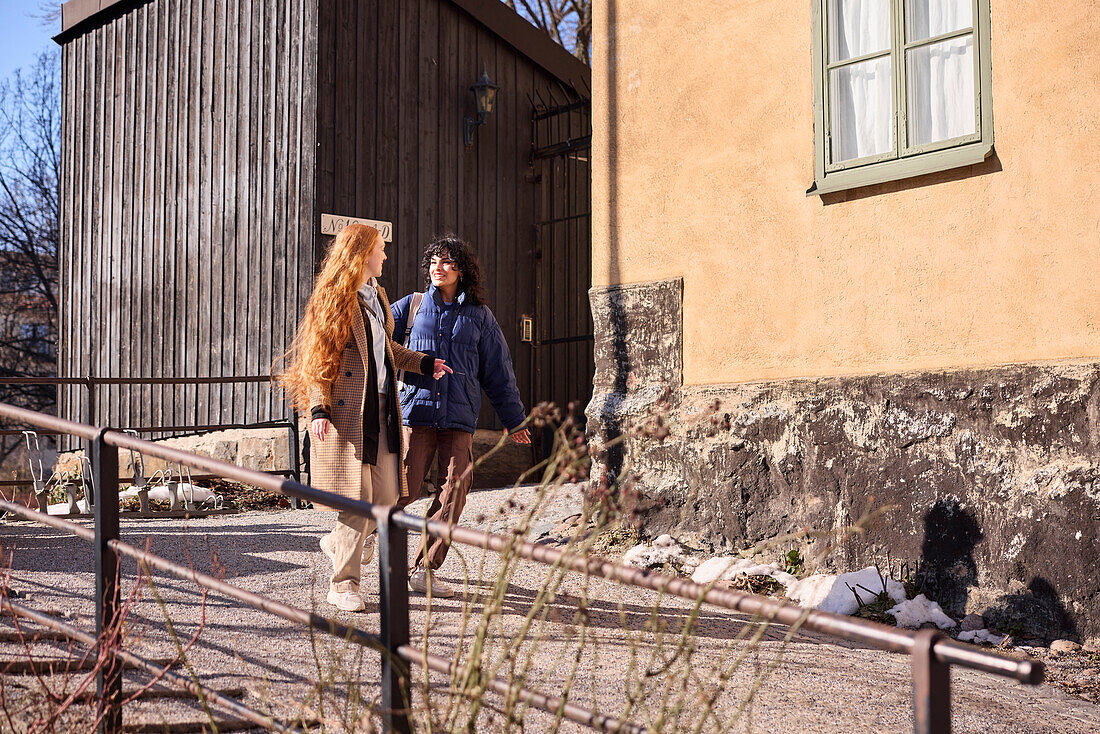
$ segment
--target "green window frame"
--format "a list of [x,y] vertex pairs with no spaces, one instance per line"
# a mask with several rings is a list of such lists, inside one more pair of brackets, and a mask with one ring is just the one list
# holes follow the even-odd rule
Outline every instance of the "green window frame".
[[[815,180],[806,195],[818,195],[898,180],[980,163],[993,153],[993,136],[990,48],[990,0],[972,0],[972,26],[925,38],[909,41],[906,36],[906,14],[911,0],[890,0],[890,47],[881,51],[835,61],[829,60],[828,16],[831,0],[812,0],[815,136]],[[912,50],[967,37],[973,35],[975,114],[975,133],[921,145],[910,143],[908,117],[909,96],[907,63]],[[850,66],[887,57],[890,59],[892,84],[893,150],[853,159],[833,161],[830,124],[830,72]]]

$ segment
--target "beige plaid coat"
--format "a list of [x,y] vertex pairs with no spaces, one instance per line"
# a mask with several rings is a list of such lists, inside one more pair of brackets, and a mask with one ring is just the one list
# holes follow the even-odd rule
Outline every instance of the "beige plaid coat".
[[[314,387],[310,392],[310,408],[323,405],[331,417],[331,427],[323,442],[311,437],[310,452],[311,485],[356,500],[361,499],[362,436],[367,376],[367,364],[363,357],[371,348],[364,323],[362,310],[357,304],[352,313],[352,338],[342,353],[339,371],[332,385]],[[392,340],[394,322],[385,289],[376,285],[385,320],[386,341],[386,361],[392,380],[398,370],[420,373],[425,354],[410,350]],[[404,437],[401,428],[401,410],[398,396],[394,387],[398,443],[398,466],[403,467]],[[408,489],[404,472],[402,467],[399,473],[400,496],[408,497]]]

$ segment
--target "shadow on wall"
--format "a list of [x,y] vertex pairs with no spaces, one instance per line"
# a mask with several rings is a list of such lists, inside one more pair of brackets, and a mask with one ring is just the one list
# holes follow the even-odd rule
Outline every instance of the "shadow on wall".
[[[613,32],[608,37],[606,53],[608,136],[607,165],[608,187],[608,263],[607,284],[616,285],[621,281],[618,223],[618,189],[619,185],[618,156],[618,66],[617,41]],[[625,396],[627,388],[627,376],[632,369],[627,342],[627,319],[621,302],[612,299],[609,317],[615,361],[614,388],[606,403],[600,410],[600,414],[612,417],[605,422],[602,442],[614,442],[604,460],[604,471],[608,486],[612,486],[623,470],[625,463],[624,447],[618,440],[622,433],[622,419],[618,418],[612,396]],[[608,29],[615,29],[617,21],[617,0],[606,0]]]
[[970,587],[978,584],[976,563],[974,559],[974,549],[983,536],[978,523],[973,514],[964,508],[955,499],[941,499],[932,506],[924,517],[924,538],[921,555],[921,567],[923,571],[925,588],[929,596],[939,602],[944,609],[957,617],[964,615]]
[[1001,172],[1003,167],[995,149],[991,155],[982,162],[968,166],[907,178],[821,195],[821,204],[825,206],[903,191],[916,189],[968,178]]
[[1044,578],[1038,576],[1031,579],[1027,587],[1006,595],[983,613],[988,627],[1020,637],[1046,639],[1064,638],[1080,641],[1080,635],[1075,623],[1052,584]]
[[[974,549],[984,536],[975,516],[953,499],[941,499],[932,506],[924,517],[925,531],[921,562],[925,593],[940,603],[948,613],[958,618],[965,616],[970,587],[978,585],[977,565],[974,558]],[[982,613],[988,628],[1020,637],[1048,639],[1059,638],[1080,639],[1077,627],[1053,585],[1043,577],[1035,576],[1025,588],[1021,580],[1013,582],[1007,593]]]

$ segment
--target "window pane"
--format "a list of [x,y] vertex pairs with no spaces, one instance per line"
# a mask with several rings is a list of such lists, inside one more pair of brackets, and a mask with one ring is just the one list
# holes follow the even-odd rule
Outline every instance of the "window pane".
[[831,70],[829,76],[831,152],[832,163],[893,151],[893,137],[893,92],[890,57],[886,56]]
[[906,32],[907,40],[912,42],[971,27],[973,23],[972,10],[972,0],[906,0]]
[[884,51],[890,49],[890,0],[828,0],[827,9],[827,19],[829,55],[829,62],[835,62],[876,52]]
[[976,132],[975,70],[973,52],[973,35],[909,50],[907,58],[908,125],[909,145],[916,146],[966,135]]

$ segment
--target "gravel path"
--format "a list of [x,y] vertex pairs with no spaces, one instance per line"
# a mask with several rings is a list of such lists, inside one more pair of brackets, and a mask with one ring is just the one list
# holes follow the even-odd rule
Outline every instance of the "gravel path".
[[[701,612],[682,717],[655,725],[662,731],[678,730],[697,713],[696,695],[739,655],[748,652],[744,662],[733,674],[712,722],[732,722],[742,696],[761,670],[771,671],[733,731],[845,732],[862,730],[904,732],[912,729],[908,658],[799,633],[786,643],[783,628],[771,627],[753,651],[736,636],[746,633],[748,619],[709,607]],[[363,680],[349,689],[369,700],[377,696],[378,661],[374,652],[359,657],[340,641],[314,637],[285,621],[213,594],[205,600],[194,585],[158,574],[155,584],[165,604],[163,611],[147,590],[131,611],[131,630],[143,655],[169,655],[174,651],[164,625],[165,610],[182,638],[191,637],[203,612],[206,625],[187,658],[207,686],[244,689],[247,704],[282,714],[318,711],[308,681],[339,671],[337,680]],[[555,695],[568,688],[574,701],[616,715],[622,710],[630,662],[666,654],[692,608],[689,602],[599,580],[589,580],[585,653],[571,676],[578,630],[573,622],[586,581],[575,575],[559,589],[545,620],[531,628],[521,661],[529,653],[535,671],[530,687]],[[330,513],[309,510],[247,513],[189,520],[123,520],[123,539],[140,546],[150,542],[155,553],[208,572],[215,557],[227,580],[248,590],[328,615],[335,611],[323,602],[330,568],[316,542],[332,526]],[[23,604],[61,614],[80,628],[94,629],[91,545],[46,527],[8,520],[0,526],[0,546],[12,557],[10,587],[27,596]],[[1100,729],[1100,707],[1047,686],[1031,688],[984,674],[956,670],[952,682],[955,732],[1094,732]],[[413,638],[419,640],[430,617],[431,651],[449,658],[457,644],[468,648],[481,606],[474,593],[489,588],[500,571],[499,557],[468,548],[451,554],[440,575],[456,587],[467,577],[470,600],[433,600],[411,597]],[[493,627],[496,648],[521,636],[524,619],[547,574],[545,567],[524,563],[517,568]],[[532,501],[533,490],[486,490],[471,494],[463,520],[469,525],[498,531],[512,524],[520,509],[507,507],[511,497],[520,505]],[[125,707],[125,722],[169,722],[200,719],[198,707],[176,700],[154,700]],[[338,619],[377,632],[377,561],[364,568],[365,614],[337,613]],[[538,537],[578,510],[576,490],[565,490],[539,512],[532,535]],[[651,678],[637,723],[657,715],[664,677]],[[553,717],[529,711],[524,719],[526,731],[552,730]],[[2,678],[9,696],[25,693],[26,679],[8,674]],[[0,661],[16,658],[19,651],[13,642],[0,642]],[[433,677],[429,699],[438,707],[444,679]],[[124,560],[124,594],[132,587],[135,565]],[[667,643],[658,649],[651,627],[663,627]],[[477,730],[499,729],[489,718]],[[411,512],[423,512],[423,501],[410,506]],[[562,731],[582,731],[566,721]],[[324,716],[340,716],[326,704]],[[128,673],[127,681],[136,684],[141,677]],[[0,732],[11,728],[0,719]]]

